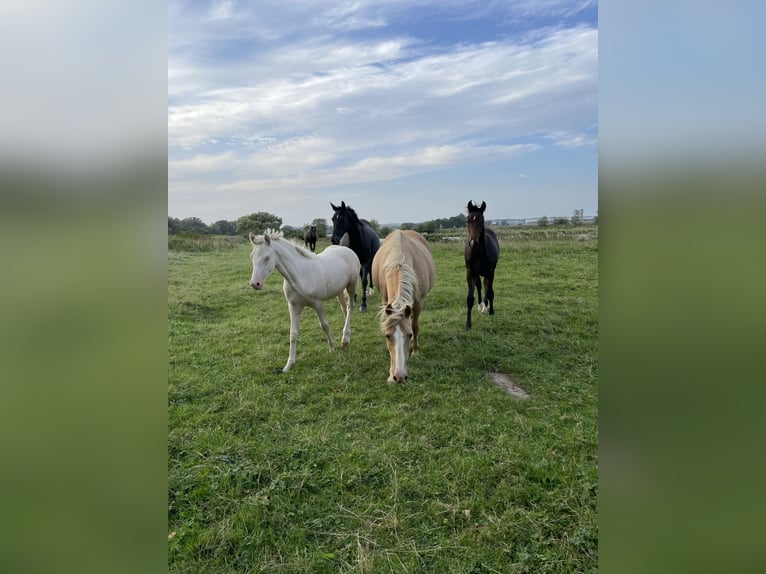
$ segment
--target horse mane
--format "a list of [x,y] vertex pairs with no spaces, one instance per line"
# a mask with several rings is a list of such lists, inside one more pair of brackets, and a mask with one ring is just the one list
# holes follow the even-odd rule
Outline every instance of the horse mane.
[[397,271],[399,275],[399,289],[397,294],[390,304],[394,311],[390,314],[386,313],[387,305],[382,305],[380,309],[381,326],[384,331],[392,327],[404,318],[404,308],[408,305],[412,306],[414,301],[414,293],[418,283],[417,275],[411,266],[406,263],[401,244],[401,233],[395,233],[390,243],[390,247],[382,266],[384,275]]
[[283,231],[279,230],[274,230],[269,228],[265,230],[264,237],[268,236],[270,240],[274,240],[283,241],[294,248],[298,253],[300,255],[306,258],[312,258],[316,256],[314,253],[312,253],[306,248],[293,240],[285,239]]

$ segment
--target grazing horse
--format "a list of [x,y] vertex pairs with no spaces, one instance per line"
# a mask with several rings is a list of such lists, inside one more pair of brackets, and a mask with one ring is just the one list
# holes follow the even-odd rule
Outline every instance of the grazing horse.
[[413,230],[396,230],[387,236],[376,255],[372,265],[372,274],[381,296],[381,327],[386,337],[390,360],[388,382],[404,383],[408,378],[407,363],[408,355],[416,352],[418,348],[419,318],[425,297],[433,287],[436,277],[435,263],[424,237]]
[[377,233],[367,220],[360,219],[352,208],[342,201],[341,206],[337,207],[331,203],[330,204],[334,211],[332,219],[333,225],[332,244],[339,245],[344,234],[348,233],[348,245],[358,256],[361,266],[362,292],[362,303],[359,311],[365,312],[367,308],[367,291],[368,277],[372,288],[371,266],[373,259],[380,246],[380,242]]
[[315,252],[316,247],[317,237],[316,226],[312,225],[304,234],[304,242],[306,247],[310,248],[311,252]]
[[[282,372],[288,372],[295,362],[300,316],[306,306],[312,307],[316,312],[329,344],[330,350],[334,352],[334,344],[325,314],[324,301],[337,297],[345,316],[342,338],[343,348],[349,345],[351,336],[350,321],[354,294],[360,266],[357,256],[350,249],[340,246],[329,246],[319,256],[284,238],[282,232],[267,229],[263,235],[249,234],[250,241],[254,248],[251,254],[253,269],[250,285],[256,290],[261,290],[269,274],[275,269],[284,277],[283,292],[287,300],[291,322],[289,358]],[[343,295],[345,289],[348,299]]]
[[[471,315],[474,302],[474,286],[478,292],[479,310],[483,315],[488,310],[490,315],[494,315],[494,294],[493,283],[495,270],[499,257],[499,244],[495,231],[484,226],[484,212],[487,206],[484,200],[479,208],[470,200],[467,205],[468,213],[467,221],[468,233],[468,239],[465,245],[465,261],[468,292],[466,301],[467,305],[467,317],[465,325],[466,330],[471,329]],[[485,298],[482,300],[481,276],[484,277]]]

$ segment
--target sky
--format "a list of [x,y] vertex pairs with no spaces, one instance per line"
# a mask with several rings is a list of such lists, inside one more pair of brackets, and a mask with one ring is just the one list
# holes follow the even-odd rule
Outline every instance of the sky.
[[340,0],[170,1],[168,5],[168,215],[176,218],[199,217],[208,224],[262,211],[280,216],[284,224],[300,228],[317,218],[332,219],[331,203],[347,202],[362,217],[384,223],[420,222],[465,213],[467,201],[487,202],[487,219],[571,216],[576,208],[595,216],[598,207],[598,5],[592,0]]

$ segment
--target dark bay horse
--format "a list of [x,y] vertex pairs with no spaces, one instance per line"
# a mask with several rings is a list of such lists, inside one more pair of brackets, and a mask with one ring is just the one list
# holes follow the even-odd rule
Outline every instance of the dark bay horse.
[[310,248],[311,252],[315,252],[316,247],[317,237],[316,226],[312,225],[309,230],[305,231],[304,236],[304,242],[306,247]]
[[[479,310],[483,315],[488,310],[490,315],[494,315],[494,293],[493,284],[495,271],[499,256],[499,244],[495,231],[484,226],[484,212],[486,208],[486,202],[482,201],[482,205],[478,207],[470,200],[467,205],[468,215],[467,219],[468,237],[465,246],[466,279],[468,288],[467,302],[467,317],[465,325],[466,330],[471,329],[471,315],[474,302],[474,286],[478,292]],[[482,300],[481,276],[484,280],[485,296]]]
[[380,246],[380,241],[377,233],[367,220],[360,219],[352,208],[342,201],[340,208],[330,203],[334,211],[332,219],[333,225],[332,244],[339,245],[344,234],[348,233],[349,246],[358,256],[361,266],[360,272],[362,281],[362,303],[359,311],[367,311],[367,293],[368,277],[371,288],[373,284],[371,273],[372,261]]

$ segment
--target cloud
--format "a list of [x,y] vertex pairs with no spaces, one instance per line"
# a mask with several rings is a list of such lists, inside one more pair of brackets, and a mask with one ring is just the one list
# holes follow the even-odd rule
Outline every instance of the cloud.
[[[514,160],[545,146],[569,149],[593,143],[588,126],[595,125],[597,106],[598,34],[595,24],[564,24],[562,20],[596,3],[552,1],[507,3],[417,0],[284,3],[265,0],[255,9],[247,3],[217,2],[202,9],[171,3],[168,69],[168,126],[169,192],[172,196],[207,189],[229,194],[262,189],[302,194],[302,190],[381,182],[503,159]],[[441,21],[479,20],[489,15],[500,28],[520,16],[553,18],[557,25],[540,28],[507,28],[508,33],[476,36],[473,40],[446,42],[423,36],[416,25],[396,26],[421,20],[427,15]],[[374,30],[361,36],[359,29]]]
[[[403,129],[412,136],[415,127],[424,137],[461,138],[482,130],[495,131],[530,124],[519,118],[556,115],[556,106],[574,97],[582,102],[584,114],[594,112],[597,65],[597,31],[587,28],[556,32],[540,41],[524,44],[497,42],[457,47],[449,51],[396,61],[395,56],[406,51],[407,42],[389,40],[375,44],[355,44],[300,47],[295,50],[284,49],[275,55],[275,60],[290,71],[289,62],[310,62],[314,51],[326,54],[318,70],[282,75],[265,75],[266,80],[252,86],[251,78],[243,77],[242,85],[227,85],[198,93],[169,107],[169,146],[192,147],[205,144],[214,138],[243,137],[254,135],[283,138],[305,130],[317,131],[331,139],[359,138],[372,134],[379,145],[402,143]],[[186,72],[170,66],[170,79]],[[521,137],[528,128],[523,127],[506,135]],[[581,93],[588,93],[593,101],[583,101]]]
[[[238,177],[220,184],[217,189],[221,191],[246,191],[296,189],[304,190],[354,184],[387,181],[461,164],[473,164],[510,158],[539,149],[537,144],[479,146],[467,144],[435,146],[412,150],[406,154],[366,157],[349,164],[322,169],[313,169],[329,162],[324,142],[309,139],[279,144],[265,153],[239,160],[234,154],[226,153],[215,156],[198,156],[193,159],[170,161],[170,171],[192,173],[219,171],[236,171]],[[299,164],[303,169],[290,169],[296,165],[293,159],[300,156],[314,158]]]

